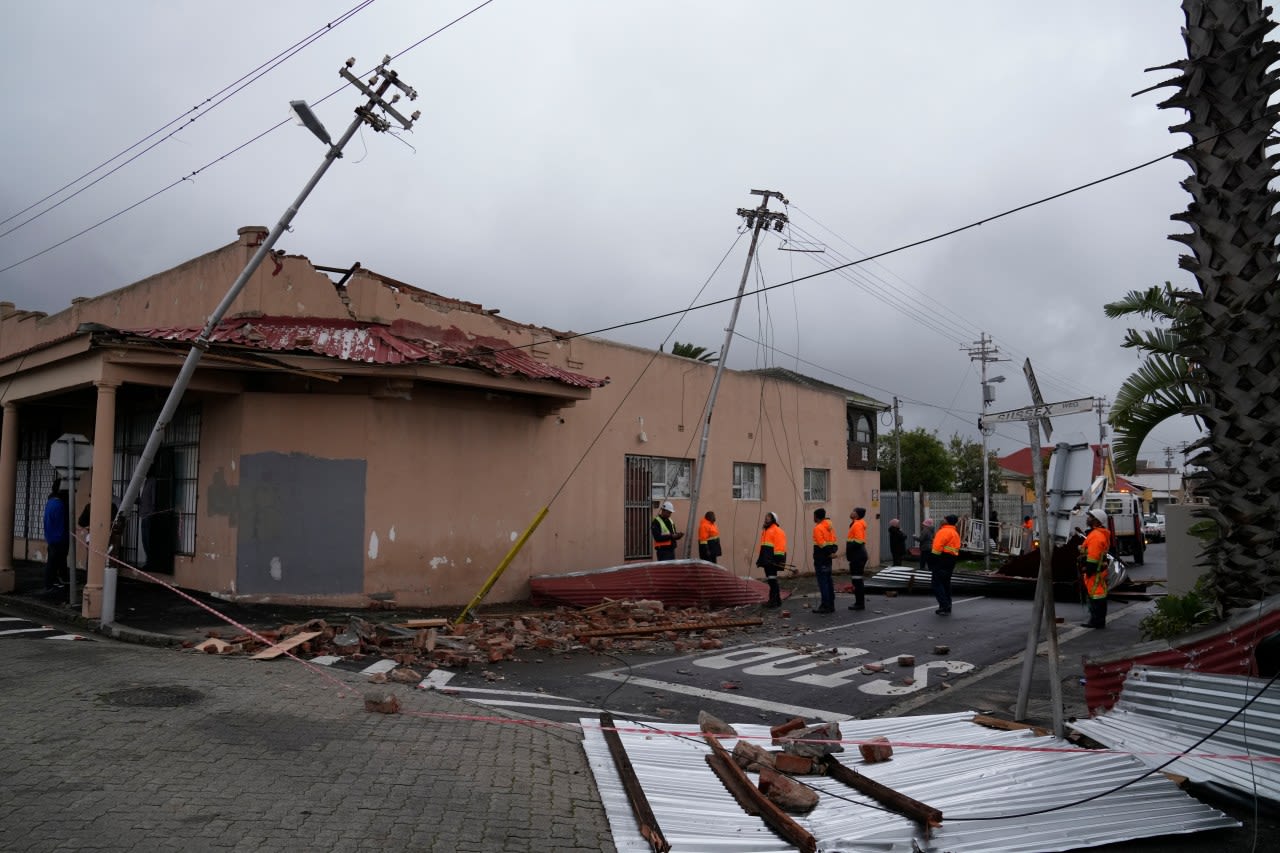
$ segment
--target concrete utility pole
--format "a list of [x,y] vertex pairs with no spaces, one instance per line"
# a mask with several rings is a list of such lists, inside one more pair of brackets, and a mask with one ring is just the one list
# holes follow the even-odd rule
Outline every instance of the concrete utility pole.
[[[367,102],[355,108],[355,117],[337,143],[332,142],[327,131],[303,100],[290,103],[300,121],[328,147],[322,163],[246,265],[197,336],[164,404],[123,495],[111,528],[114,535],[123,528],[124,520],[136,502],[167,428],[173,417],[216,328],[249,279],[287,228],[303,203],[358,129],[365,123],[378,133],[390,129],[392,123],[380,113],[390,116],[405,130],[410,130],[421,113],[417,112],[406,118],[391,106],[403,95],[412,101],[417,99],[417,91],[400,80],[397,73],[389,69],[390,57],[386,56],[374,71],[367,84],[350,72],[356,60],[348,59],[338,74],[367,96]],[[87,587],[95,587],[95,579],[101,583],[101,601],[96,603],[86,600],[85,607],[100,606],[100,620],[103,625],[114,622],[116,581],[117,573],[109,555],[102,579],[89,578]],[[399,90],[388,100],[383,97],[392,86]],[[97,615],[86,611],[85,616]]]
[[901,434],[902,418],[899,412],[899,399],[894,395],[893,402],[894,434],[895,440],[896,476],[896,487],[895,516],[901,520],[901,493],[902,485]]
[[712,384],[703,415],[703,424],[698,455],[695,465],[693,487],[691,493],[689,522],[686,528],[684,557],[690,557],[697,527],[700,492],[709,438],[712,414],[719,387],[733,337],[735,325],[760,233],[772,226],[775,231],[780,231],[789,220],[785,213],[767,210],[769,198],[777,198],[784,206],[790,203],[780,192],[752,189],[749,193],[763,197],[759,207],[754,209],[739,208],[736,213],[745,219],[747,227],[753,230],[747,258],[723,344],[720,351]]
[[1005,377],[999,376],[988,379],[986,366],[990,363],[1009,360],[999,357],[1000,351],[984,331],[979,340],[966,349],[972,361],[979,361],[981,366],[982,414],[979,419],[979,426],[982,437],[982,477],[983,503],[981,524],[985,572],[991,571],[990,548],[990,533],[989,520],[990,516],[989,459],[987,440],[989,432],[985,419],[988,406],[995,399],[993,383],[1003,382]]
[[1106,442],[1107,432],[1104,420],[1104,414],[1106,407],[1106,398],[1096,398],[1094,409],[1098,417],[1099,451],[1102,464],[1102,473],[1108,477],[1108,488],[1115,488],[1115,479],[1109,446]]

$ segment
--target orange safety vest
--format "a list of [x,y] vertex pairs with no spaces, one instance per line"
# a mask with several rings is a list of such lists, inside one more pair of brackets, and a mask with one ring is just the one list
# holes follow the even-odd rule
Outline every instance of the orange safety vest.
[[1086,536],[1084,546],[1086,558],[1083,579],[1085,590],[1089,597],[1095,599],[1106,598],[1108,594],[1107,575],[1103,561],[1110,544],[1110,533],[1102,527],[1094,527]]
[[771,546],[773,551],[774,557],[779,561],[785,560],[786,554],[786,535],[781,526],[775,523],[762,531],[760,542],[761,547]]
[[960,552],[961,540],[955,526],[948,524],[944,524],[935,535],[931,550],[933,554],[940,555],[944,553],[958,557]]
[[1023,525],[1026,530],[1032,530],[1034,526],[1034,520],[1029,518],[1025,521]]
[[830,519],[822,519],[813,527],[813,544],[818,548],[825,548],[829,546],[838,546],[838,542]]
[[848,531],[847,536],[847,541],[860,545],[865,545],[866,539],[866,524],[865,519],[855,519],[852,523]]
[[699,525],[698,538],[699,544],[705,546],[710,542],[719,540],[719,535],[718,526],[713,522],[703,517]]

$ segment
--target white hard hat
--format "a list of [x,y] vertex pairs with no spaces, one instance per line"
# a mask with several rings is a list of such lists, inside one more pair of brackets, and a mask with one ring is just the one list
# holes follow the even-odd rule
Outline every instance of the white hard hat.
[[1090,516],[1101,525],[1106,526],[1107,522],[1107,516],[1104,510],[1100,509],[1094,509],[1089,511],[1089,516]]
[[663,510],[673,512],[675,510],[674,506],[670,501],[662,502],[661,509]]

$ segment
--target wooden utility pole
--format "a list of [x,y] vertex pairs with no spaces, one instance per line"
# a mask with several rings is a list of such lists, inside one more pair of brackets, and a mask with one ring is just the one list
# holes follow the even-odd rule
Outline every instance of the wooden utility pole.
[[749,193],[763,197],[759,207],[754,209],[739,208],[737,214],[745,219],[747,227],[752,229],[752,236],[746,261],[723,344],[720,350],[710,391],[704,410],[702,421],[702,430],[691,495],[689,520],[686,529],[684,555],[687,559],[691,555],[699,511],[699,498],[710,432],[712,414],[723,372],[726,364],[740,306],[761,231],[772,227],[779,232],[789,220],[784,212],[767,210],[769,198],[776,198],[784,205],[789,204],[781,192],[751,189]]

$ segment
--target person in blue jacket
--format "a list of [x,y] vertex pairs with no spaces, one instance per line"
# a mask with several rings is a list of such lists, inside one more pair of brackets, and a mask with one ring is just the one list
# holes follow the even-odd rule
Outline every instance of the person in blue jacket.
[[43,520],[44,535],[47,546],[47,559],[44,574],[45,591],[50,592],[62,587],[68,572],[69,534],[68,492],[55,483],[46,503]]

